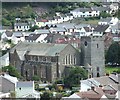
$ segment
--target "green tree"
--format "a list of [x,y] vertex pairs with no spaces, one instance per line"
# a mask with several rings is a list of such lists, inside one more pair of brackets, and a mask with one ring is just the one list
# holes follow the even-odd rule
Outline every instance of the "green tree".
[[100,17],[104,18],[108,17],[112,17],[111,16],[109,13],[105,12],[101,12],[100,15]]
[[40,28],[36,25],[32,27],[28,30],[33,32],[37,29],[38,29]]
[[71,88],[72,86],[76,86],[80,84],[80,80],[82,79],[86,79],[87,77],[87,71],[84,69],[80,67],[72,67],[70,70],[70,71],[68,76],[64,78],[64,82],[65,86]]
[[120,44],[117,42],[115,42],[112,44],[111,45],[106,53],[106,63],[110,63],[109,62],[113,64],[116,63],[120,64]]
[[53,100],[51,99],[52,97],[52,93],[50,92],[45,91],[45,93],[44,91],[42,95],[41,96],[41,100]]
[[35,74],[32,78],[33,81],[39,81],[40,79],[40,77],[36,75]]
[[11,24],[12,23],[8,20],[4,18],[2,18],[2,25],[6,26],[10,26]]
[[3,73],[4,72],[8,72],[9,74],[9,75],[19,78],[21,77],[19,72],[17,71],[15,67],[11,66],[6,66],[2,68]]

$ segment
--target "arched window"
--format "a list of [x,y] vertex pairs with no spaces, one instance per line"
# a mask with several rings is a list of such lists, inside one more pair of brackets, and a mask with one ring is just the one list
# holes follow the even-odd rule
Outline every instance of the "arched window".
[[97,48],[99,48],[99,45],[97,43]]

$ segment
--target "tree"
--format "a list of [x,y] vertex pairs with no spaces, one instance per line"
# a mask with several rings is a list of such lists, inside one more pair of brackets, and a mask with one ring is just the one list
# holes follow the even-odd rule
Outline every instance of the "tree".
[[87,77],[87,71],[84,69],[80,67],[72,67],[70,70],[70,71],[68,76],[64,78],[64,83],[66,87],[71,88],[73,86],[79,85],[81,83],[79,83],[81,79],[86,79]]
[[39,76],[35,75],[32,77],[33,82],[34,81],[39,81],[40,80]]
[[104,18],[108,17],[112,17],[111,16],[109,13],[105,12],[101,12],[100,15],[100,17]]
[[115,42],[112,44],[111,45],[106,53],[106,63],[110,63],[115,64],[116,63],[120,64],[120,44],[117,42]]
[[17,71],[15,67],[11,66],[6,66],[2,68],[3,73],[4,72],[8,72],[9,74],[9,75],[19,78],[21,77],[19,72]]
[[41,96],[41,100],[51,100],[52,94],[52,93],[45,91]]
[[37,29],[38,29],[40,28],[36,25],[32,27],[28,30],[33,32]]

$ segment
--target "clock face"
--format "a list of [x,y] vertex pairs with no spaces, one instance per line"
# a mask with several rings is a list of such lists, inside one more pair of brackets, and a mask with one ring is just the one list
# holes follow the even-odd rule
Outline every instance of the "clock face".
[[88,45],[86,40],[84,43],[85,47],[86,46]]

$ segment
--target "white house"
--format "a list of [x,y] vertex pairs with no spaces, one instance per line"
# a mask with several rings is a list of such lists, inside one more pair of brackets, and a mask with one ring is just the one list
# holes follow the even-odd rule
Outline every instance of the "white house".
[[59,34],[63,35],[67,34],[67,32],[65,28],[61,27],[56,27],[58,28],[50,28],[50,32],[55,34]]
[[75,18],[78,17],[98,17],[99,16],[101,12],[105,12],[109,13],[109,11],[110,11],[108,7],[99,7],[93,6],[95,7],[87,8],[78,8],[72,11],[70,11],[71,15],[72,13]]
[[26,22],[27,23],[23,22],[25,23],[19,22],[15,23],[14,24],[14,30],[17,31],[26,31],[30,29],[30,25]]
[[40,98],[40,93],[34,90],[34,85],[35,87],[34,82],[35,81],[20,81],[22,82],[17,82],[16,88],[15,92],[16,90],[16,98]]
[[1,40],[11,40],[12,38],[13,32],[9,31],[5,31],[7,32],[3,32],[1,36]]
[[17,44],[18,42],[25,41],[25,37],[23,36],[22,32],[13,32],[12,38],[11,39],[14,44]]
[[108,25],[113,26],[117,24],[119,20],[118,18],[114,17],[109,17],[105,18],[99,19],[101,20],[97,23],[100,25]]

